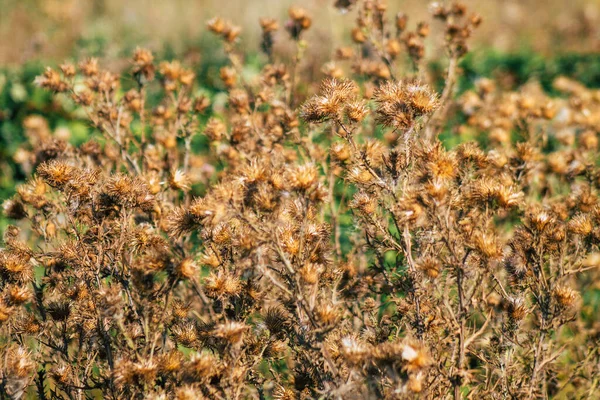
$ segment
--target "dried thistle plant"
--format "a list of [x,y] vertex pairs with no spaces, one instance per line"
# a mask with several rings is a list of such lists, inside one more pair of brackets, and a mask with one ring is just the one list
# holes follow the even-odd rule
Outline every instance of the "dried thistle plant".
[[[193,72],[177,61],[156,63],[151,52],[138,48],[131,59],[132,88],[121,89],[121,78],[94,59],[47,70],[36,82],[83,108],[97,133],[80,147],[69,144],[40,119],[27,120],[29,144],[14,157],[33,175],[4,206],[5,215],[16,223],[6,230],[0,256],[0,315],[1,345],[0,394],[14,398],[154,398],[158,399],[237,398],[493,398],[593,397],[597,392],[599,326],[585,295],[592,292],[597,278],[600,209],[598,203],[597,131],[600,95],[564,77],[555,83],[566,99],[552,99],[532,84],[515,93],[501,92],[490,80],[479,80],[474,90],[454,98],[459,62],[480,19],[459,2],[430,6],[435,21],[410,24],[406,15],[389,16],[385,1],[336,1],[337,7],[358,9],[350,46],[339,48],[319,90],[304,99],[299,89],[306,45],[303,35],[313,24],[307,10],[290,8],[286,37],[278,36],[279,21],[261,18],[262,48],[268,59],[257,80],[243,75],[244,54],[236,43],[241,30],[221,17],[210,20],[208,29],[222,39],[230,64],[219,71],[229,102],[222,112],[212,112],[209,99],[199,94]],[[426,76],[425,43],[441,22],[448,63],[445,85],[440,94]],[[447,149],[438,138],[445,129],[479,139]],[[298,52],[288,65],[281,61],[273,45],[276,40],[289,40]],[[208,144],[202,152],[194,152],[194,138],[203,135]],[[199,196],[198,183],[207,189]],[[150,93],[161,99],[153,104]]]

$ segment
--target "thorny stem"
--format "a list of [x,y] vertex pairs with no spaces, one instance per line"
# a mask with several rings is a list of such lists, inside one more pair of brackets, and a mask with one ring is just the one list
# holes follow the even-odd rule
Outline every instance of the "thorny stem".
[[[331,223],[332,228],[333,232],[334,244],[337,256],[341,258],[342,252],[340,241],[340,230],[338,218],[339,210],[340,205],[336,211],[335,189],[336,179],[333,166],[330,164],[325,163],[328,168],[327,170],[329,186],[329,203]],[[334,130],[335,126],[332,124],[330,132],[330,141],[334,135]]]
[[458,57],[454,54],[451,54],[447,71],[446,83],[439,100],[440,107],[436,109],[427,121],[425,125],[424,134],[425,139],[429,141],[434,141],[435,135],[439,128],[440,121],[443,121],[447,113],[454,86],[456,82],[457,76]]
[[542,330],[538,338],[537,344],[534,351],[534,363],[530,380],[529,393],[528,399],[532,399],[534,397],[536,388],[537,378],[537,374],[539,371],[539,366],[542,350],[543,343],[545,336],[545,332],[546,331]]
[[147,144],[146,139],[146,135],[145,106],[145,96],[146,94],[145,87],[142,83],[140,86],[140,109],[139,113],[140,119],[141,138],[140,147],[140,152],[141,170],[143,173],[146,169],[146,165],[147,163],[145,157],[145,152]]
[[[458,347],[459,351],[456,366],[457,373],[460,374],[464,360],[465,352],[465,320],[463,316],[464,314],[464,297],[462,283],[462,268],[457,265],[456,271],[459,306],[458,319],[459,317],[460,329],[458,339]],[[454,391],[454,399],[460,399],[460,389],[462,377],[459,375],[454,377],[453,381]]]
[[294,105],[297,74],[298,65],[301,59],[302,51],[299,41],[296,41],[296,53],[292,60],[290,76],[290,85],[287,98],[287,103],[291,109]]

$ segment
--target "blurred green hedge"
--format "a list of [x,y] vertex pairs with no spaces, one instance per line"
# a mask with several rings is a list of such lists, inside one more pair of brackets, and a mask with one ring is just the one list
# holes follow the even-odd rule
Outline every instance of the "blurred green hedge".
[[600,54],[561,54],[548,57],[543,55],[524,50],[519,52],[507,54],[495,51],[474,52],[470,53],[462,60],[461,65],[463,75],[460,89],[464,91],[472,87],[474,81],[479,77],[506,78],[515,86],[519,86],[531,80],[537,80],[548,93],[554,95],[559,94],[552,88],[552,83],[556,77],[563,75],[579,81],[587,87],[600,88]]

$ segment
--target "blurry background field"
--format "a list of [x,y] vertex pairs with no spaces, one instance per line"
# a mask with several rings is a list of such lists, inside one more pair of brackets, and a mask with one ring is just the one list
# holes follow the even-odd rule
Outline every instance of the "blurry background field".
[[[227,60],[215,37],[206,31],[206,21],[214,16],[223,16],[242,27],[241,42],[252,59],[245,62],[249,73],[257,72],[265,59],[259,48],[260,28],[258,22],[259,17],[272,17],[284,21],[289,6],[300,3],[289,0],[84,0],[0,0],[0,138],[0,201],[9,198],[28,172],[20,169],[13,161],[23,140],[24,125],[39,123],[41,115],[53,130],[61,129],[75,142],[84,141],[91,129],[79,113],[71,105],[59,103],[50,93],[35,87],[33,81],[46,65],[57,65],[65,60],[76,61],[89,56],[97,57],[110,69],[118,71],[130,65],[128,59],[135,46],[149,47],[160,59],[180,58],[196,71],[203,89],[212,97],[224,89],[219,78],[219,69]],[[461,65],[465,73],[458,90],[467,89],[478,77],[487,76],[496,78],[508,86],[517,86],[531,80],[539,80],[547,91],[551,91],[554,78],[563,74],[572,77],[591,87],[600,87],[600,0],[467,0],[471,9],[483,16],[483,24],[474,37],[474,48]],[[304,61],[303,78],[308,86],[317,84],[322,78],[321,66],[332,59],[336,47],[349,44],[348,31],[356,12],[344,13],[333,7],[334,0],[306,0],[301,3],[315,19],[306,39],[320,45],[310,47]],[[413,26],[426,17],[428,3],[420,0],[389,1],[390,10],[410,14],[409,26]],[[291,56],[294,49],[283,29],[274,36],[278,54]],[[433,71],[442,71],[436,65],[443,54],[441,49],[428,48],[426,54]],[[432,25],[432,39],[426,43],[440,43],[434,36],[443,34]]]
[[[246,41],[254,44],[259,33],[258,18],[266,16],[278,18],[284,16],[288,7],[295,2],[291,0],[168,0],[2,0],[0,18],[0,65],[17,64],[36,58],[61,59],[83,52],[114,56],[139,43],[157,50],[168,47],[178,51],[190,50],[205,33],[205,21],[215,15],[223,15],[244,28]],[[464,2],[483,16],[484,23],[476,38],[477,45],[504,51],[512,51],[528,48],[547,54],[562,52],[592,52],[600,50],[600,2],[596,0],[471,0]],[[323,46],[330,45],[341,37],[340,12],[334,9],[330,0],[306,0],[301,4],[312,12],[317,29],[312,34],[323,36]],[[424,0],[399,0],[389,2],[390,8],[405,12],[415,19],[424,17],[427,12]]]

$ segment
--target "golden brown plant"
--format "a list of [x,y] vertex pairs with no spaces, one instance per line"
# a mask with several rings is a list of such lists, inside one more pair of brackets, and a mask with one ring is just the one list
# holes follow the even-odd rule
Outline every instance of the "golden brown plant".
[[[442,21],[448,60],[445,87],[438,94],[423,64],[425,45],[437,21],[412,23],[404,14],[389,17],[384,0],[336,1],[338,7],[359,9],[350,45],[334,52],[341,66],[328,63],[321,88],[304,99],[299,66],[307,44],[302,35],[313,23],[305,9],[292,8],[284,26],[297,53],[286,65],[274,49],[278,20],[261,18],[262,49],[269,59],[256,80],[244,75],[245,54],[236,45],[241,30],[221,17],[210,20],[207,28],[222,39],[230,64],[220,70],[228,101],[222,112],[211,112],[210,100],[198,93],[194,73],[178,61],[155,63],[152,53],[138,48],[132,57],[130,87],[122,88],[123,80],[94,59],[45,71],[37,83],[61,96],[68,96],[85,112],[96,133],[82,146],[73,146],[37,117],[26,120],[29,142],[14,158],[33,175],[4,206],[5,215],[16,222],[6,230],[0,256],[0,328],[2,332],[0,394],[19,398],[27,394],[44,398],[304,398],[534,398],[595,396],[599,361],[599,327],[585,294],[594,290],[599,262],[600,222],[597,121],[600,110],[599,94],[563,77],[554,83],[566,98],[553,100],[532,84],[514,93],[502,93],[491,80],[480,80],[474,90],[454,99],[458,62],[481,19],[459,2],[432,5],[433,19]],[[477,140],[447,148],[438,140],[444,130]],[[201,135],[207,144],[201,152],[193,141]]]

